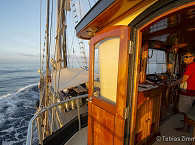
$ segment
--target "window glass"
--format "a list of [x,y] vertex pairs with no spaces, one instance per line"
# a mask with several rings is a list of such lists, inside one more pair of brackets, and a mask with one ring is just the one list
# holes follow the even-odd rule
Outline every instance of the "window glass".
[[147,70],[147,74],[165,73],[167,70],[166,60],[166,56],[165,51],[161,50],[151,49],[149,49],[148,54]]
[[95,52],[94,71],[94,96],[99,97],[101,97],[106,100],[116,103],[117,88],[118,68],[119,55],[120,39],[119,37],[114,37],[112,38],[111,38],[104,40],[101,41],[95,45]]

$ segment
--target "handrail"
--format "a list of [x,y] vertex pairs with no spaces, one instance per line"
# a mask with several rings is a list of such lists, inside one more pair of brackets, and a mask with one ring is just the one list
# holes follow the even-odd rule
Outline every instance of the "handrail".
[[[78,99],[84,98],[88,96],[88,94],[84,94],[86,95],[82,95],[74,97],[71,98],[57,103],[55,104],[53,104],[50,106],[42,108],[38,113],[37,111],[31,119],[29,123],[28,128],[27,136],[26,145],[32,145],[32,141],[33,137],[32,134],[33,136],[33,124],[36,118],[38,117],[46,111],[47,111],[53,108],[59,106],[57,105],[61,105],[70,101]],[[79,118],[81,117],[79,116],[78,116]],[[78,111],[79,113],[79,108]],[[80,128],[80,125],[79,126]]]

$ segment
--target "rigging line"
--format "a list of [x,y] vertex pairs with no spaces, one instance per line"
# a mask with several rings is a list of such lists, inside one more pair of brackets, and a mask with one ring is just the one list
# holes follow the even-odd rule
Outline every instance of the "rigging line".
[[[73,5],[75,7],[75,16],[73,16],[73,14],[72,14],[72,18],[75,18],[75,19],[78,18],[77,12],[76,11],[77,10],[75,4]],[[77,58],[77,56],[75,55],[76,57],[75,57],[75,60],[77,62],[78,66],[80,66],[79,61],[78,60],[79,58]],[[82,17],[82,14],[81,14],[81,5],[80,5],[80,0],[79,0],[80,17]],[[76,31],[73,31],[73,36],[76,36]],[[77,24],[78,23],[78,20],[77,21],[75,20],[75,24]],[[78,38],[77,41],[79,42]],[[73,10],[74,13],[74,10]],[[75,38],[75,37],[74,37]],[[74,41],[73,41],[74,42]],[[73,46],[73,45],[72,46]],[[71,47],[72,48],[72,47]],[[73,51],[74,51],[74,50]],[[73,52],[74,53],[74,52]]]
[[83,62],[82,62],[84,67],[84,65],[87,65],[87,63],[85,51],[85,46],[84,42],[79,39],[79,41],[80,53],[84,56],[80,56],[83,57]]
[[91,5],[90,0],[88,0],[89,6],[91,10]]
[[79,0],[79,4],[80,14],[80,18],[82,18],[81,7],[80,0]]
[[[74,28],[72,28],[73,31],[71,31],[71,36],[73,36],[72,42],[70,43],[71,47],[70,45],[69,58],[70,64],[71,66],[72,64],[72,69],[74,65],[73,60],[72,63],[71,65],[71,59],[72,55],[71,56],[71,51],[72,49],[74,54],[74,50],[73,43],[75,39],[74,35],[75,37]],[[70,15],[71,20],[72,18],[71,22],[72,20],[73,25],[72,25],[69,27],[71,28],[71,26],[74,26],[73,18],[74,18],[73,14],[74,10],[72,9],[71,8],[72,12]],[[73,8],[73,5],[72,6]],[[75,7],[75,6],[74,5],[74,7]],[[69,36],[69,38],[70,38],[70,37]]]
[[[69,44],[68,46],[70,37],[67,37],[67,50],[66,48],[67,53],[67,57],[68,63],[70,66],[71,67],[70,54],[70,50],[68,49],[69,47],[68,48]],[[69,12],[67,12],[66,17],[67,15],[70,19],[71,17],[71,13]],[[68,21],[67,24],[67,29],[68,30],[69,30]],[[71,32],[73,31],[68,32],[70,33],[70,36],[72,36],[70,32]],[[66,36],[67,34],[68,31],[67,32],[66,30]],[[72,10],[72,9],[71,8],[71,10]],[[68,20],[68,19],[67,18],[67,20]]]
[[40,0],[40,82],[39,80],[40,84],[40,94],[39,92],[40,96],[40,101],[39,106],[43,105],[42,104],[43,95],[42,94],[42,80],[41,82],[42,78],[42,58],[41,60],[42,55],[41,50],[42,52],[42,46],[41,39],[42,33],[41,32],[41,28],[42,22],[41,24],[42,20],[41,22],[42,16],[42,0]]
[[94,1],[95,3],[95,5],[98,0],[97,1],[95,0]]
[[[70,50],[72,50],[73,49],[73,51],[75,50],[73,49],[73,43],[75,39],[75,37],[73,37],[71,45]],[[74,35],[73,35],[74,36]],[[73,52],[74,53],[74,52]],[[71,54],[71,53],[70,53]]]
[[[73,54],[74,54],[75,53],[75,49],[76,49],[73,45],[74,40],[76,37],[76,30],[74,30],[74,34],[73,37],[74,35],[71,48],[71,51],[73,47]],[[73,56],[75,56],[76,56],[75,59],[75,60],[79,67],[79,65],[80,65],[78,61],[77,62],[77,57],[76,54],[74,55],[73,55],[72,56],[73,60],[75,58]],[[78,41],[78,39],[75,40]],[[75,44],[76,44],[76,43],[75,42]],[[74,64],[73,65],[74,67]]]
[[[77,13],[77,10],[76,5],[77,4],[73,3],[72,8],[72,18],[76,19],[74,21],[75,24],[72,25],[74,25],[78,23],[79,19],[79,17]],[[81,15],[81,8],[80,10],[80,15]],[[80,16],[80,17],[81,17],[81,16]]]
[[85,51],[86,51],[85,48],[85,44],[82,40],[81,42],[83,43],[82,51],[84,59],[84,62],[86,66],[88,65],[87,61],[87,57]]
[[[56,53],[57,49],[56,51],[57,47],[56,44],[57,35],[56,33],[56,37],[54,33],[55,38],[54,39],[54,46],[55,44],[54,49],[54,60],[57,67],[56,54]],[[57,2],[56,9],[56,10],[58,14],[57,7],[58,9],[58,4]],[[56,16],[57,18],[57,13]],[[57,27],[57,24],[56,25]]]
[[49,57],[50,59],[51,51],[51,38],[52,36],[51,35],[53,31],[52,29],[53,25],[53,9],[54,1],[52,0],[51,4],[52,2],[51,12],[50,25],[50,30],[49,34],[50,32],[49,37]]
[[[41,22],[42,16],[42,0],[40,0],[40,73],[41,75],[42,69],[42,63],[41,65],[42,61],[41,59],[42,55],[41,50],[42,49],[41,36],[42,35],[41,30],[42,20]],[[42,76],[40,76],[40,77],[41,77]]]
[[[57,53],[56,55],[57,52],[57,48],[56,43],[57,45],[56,41],[57,37],[58,34],[56,33],[54,40],[54,46],[55,44],[54,53],[54,58],[56,66],[57,66],[57,62],[56,57]],[[58,14],[58,1],[56,1],[57,5],[56,3],[56,10]],[[56,15],[56,19],[58,17],[57,13]],[[59,24],[56,24],[56,28],[57,26]],[[56,31],[57,31],[57,30],[56,29]]]
[[[67,66],[70,65],[69,53],[68,44],[67,46],[67,50],[66,48],[67,56]],[[66,33],[66,35],[67,35],[67,34]]]
[[[57,35],[58,35],[58,44],[60,39],[61,40],[62,26],[63,25],[62,22],[63,24],[62,19],[62,13],[63,1],[61,0],[60,1],[59,6],[60,4],[58,11],[59,9],[58,14],[58,20],[59,24],[58,24],[60,31]],[[59,92],[59,88],[61,76],[61,69],[62,69],[60,66],[58,78],[58,83],[57,92]],[[62,48],[61,41],[60,42],[60,50],[62,53]],[[61,60],[62,55],[60,54],[61,55],[60,58]],[[61,61],[60,59],[60,63],[61,65]]]
[[63,56],[66,57],[62,59],[67,59],[63,61],[65,62],[66,60],[66,68],[68,66],[68,62],[67,51],[67,34],[66,36],[67,28],[67,9],[64,9],[65,21],[64,19],[65,30],[64,28],[65,33],[62,35],[64,35],[63,38],[64,38],[63,43],[65,43],[63,47],[66,47],[65,52],[62,52],[66,54]]
[[71,68],[70,55],[70,51],[71,50],[67,49],[67,59],[68,63],[67,63],[70,68]]
[[88,0],[89,6],[90,10],[91,9],[91,5],[90,0]]
[[66,52],[67,47],[66,42],[67,44],[66,37],[66,33],[67,29],[65,28],[67,28],[66,26],[67,22],[66,21],[67,17],[66,19],[67,15],[67,10],[65,8],[65,4],[67,3],[64,3],[63,12],[63,16],[64,18],[62,24],[63,36],[62,34],[63,38],[62,41],[62,45],[63,57],[64,67],[67,67],[67,50]]
[[[81,61],[78,60],[80,60],[79,57],[77,54],[74,55],[76,56],[76,61],[77,61],[79,66],[81,67],[82,65]],[[77,48],[78,48],[78,52],[79,52],[79,39],[77,38],[77,41],[78,43],[77,43],[78,45]],[[75,32],[76,33],[76,32]],[[76,34],[75,35],[76,35]]]
[[[41,68],[43,71],[44,63],[44,59],[45,55],[44,57],[45,49],[45,41],[47,40],[44,40],[43,48],[42,57],[42,68]],[[45,38],[44,37],[44,39],[45,39]]]

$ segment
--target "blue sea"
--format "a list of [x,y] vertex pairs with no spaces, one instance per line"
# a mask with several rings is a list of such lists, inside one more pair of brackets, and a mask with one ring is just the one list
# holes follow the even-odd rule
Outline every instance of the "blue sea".
[[39,74],[37,71],[39,68],[39,64],[29,64],[13,63],[1,64],[0,62],[0,145],[24,145],[26,141],[26,139],[28,124],[31,118],[35,112],[36,108],[35,104],[39,98],[38,81],[39,83]]

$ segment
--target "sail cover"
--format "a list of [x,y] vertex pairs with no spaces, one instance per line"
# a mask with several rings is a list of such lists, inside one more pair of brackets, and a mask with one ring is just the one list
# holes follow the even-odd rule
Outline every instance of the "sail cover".
[[88,82],[88,71],[86,71],[80,68],[72,68],[70,69],[64,68],[58,71],[54,71],[52,74],[52,87],[55,88],[55,85],[57,90],[62,90],[68,88],[74,87],[80,85],[80,84]]

